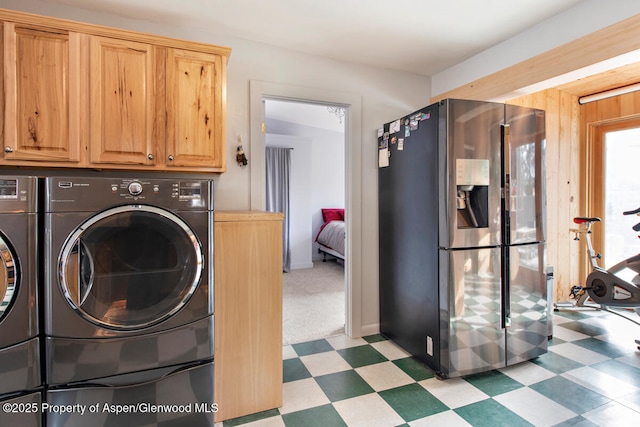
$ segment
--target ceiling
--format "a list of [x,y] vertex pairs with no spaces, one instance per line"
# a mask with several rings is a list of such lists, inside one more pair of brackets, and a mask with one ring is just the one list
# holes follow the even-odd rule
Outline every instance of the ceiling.
[[580,0],[331,0],[114,0],[43,0],[47,2],[172,26],[198,27],[210,34],[221,34],[268,44],[311,54],[372,66],[389,68],[424,75],[433,75],[491,47],[577,4]]

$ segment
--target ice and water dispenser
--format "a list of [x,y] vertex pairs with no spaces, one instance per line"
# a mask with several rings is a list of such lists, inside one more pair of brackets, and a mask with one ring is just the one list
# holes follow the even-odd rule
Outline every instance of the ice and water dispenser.
[[456,199],[458,228],[486,228],[489,226],[488,222],[490,170],[490,162],[486,159],[456,159],[456,186],[457,192]]

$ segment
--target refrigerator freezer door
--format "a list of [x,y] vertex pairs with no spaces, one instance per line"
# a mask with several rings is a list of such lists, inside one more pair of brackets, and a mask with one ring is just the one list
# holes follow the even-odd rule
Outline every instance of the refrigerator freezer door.
[[514,246],[509,247],[510,278],[509,282],[511,326],[507,328],[507,366],[531,359],[547,352],[547,340],[548,336],[547,313],[546,270],[545,243]]
[[501,125],[504,120],[504,104],[448,99],[441,104],[439,118],[439,157],[440,195],[439,220],[439,246],[443,248],[459,248],[495,246],[501,244],[501,155],[500,151],[501,135]]
[[440,250],[440,266],[441,324],[443,329],[439,345],[441,365],[441,374],[446,377],[456,377],[498,368],[505,366],[505,331],[501,326],[501,288],[500,277],[501,255],[500,248],[483,248],[464,250]]
[[545,118],[544,111],[511,105],[506,105],[506,122],[509,126],[510,140],[510,169],[508,173],[510,178],[509,204],[510,222],[510,235],[509,244],[519,244],[545,241],[546,206],[545,187],[546,178],[545,163]]

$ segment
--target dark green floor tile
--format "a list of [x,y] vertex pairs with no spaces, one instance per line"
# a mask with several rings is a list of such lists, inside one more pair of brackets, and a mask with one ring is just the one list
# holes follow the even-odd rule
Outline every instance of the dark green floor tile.
[[284,383],[312,377],[311,375],[302,361],[298,358],[293,358],[291,359],[287,359],[283,361],[283,381]]
[[349,370],[336,373],[315,377],[316,381],[331,402],[342,400],[375,392],[364,379],[353,370]]
[[295,351],[299,356],[303,356],[325,352],[334,350],[332,346],[324,339],[317,340],[298,344],[293,344],[292,346]]
[[384,341],[388,340],[386,337],[380,334],[375,334],[377,335],[372,335],[364,337],[362,338],[366,341],[371,344],[372,343]]
[[495,427],[499,426],[518,427],[524,427],[533,426],[531,424],[496,401],[492,399],[488,399],[469,405],[455,409],[453,410],[466,421],[474,427]]
[[416,381],[420,381],[428,379],[433,378],[435,375],[431,369],[421,362],[416,359],[412,357],[398,359],[392,362],[401,369]]
[[591,337],[600,335],[604,335],[607,333],[607,329],[600,326],[595,325],[588,323],[576,321],[572,322],[563,323],[561,326],[567,329],[587,335]]
[[584,427],[602,427],[597,424],[595,424],[587,419],[581,416],[578,416],[573,418],[556,425],[553,427],[569,427],[573,426]]
[[466,377],[464,379],[468,382],[488,395],[493,397],[519,388],[524,387],[524,385],[503,374],[496,370],[487,372]]
[[372,347],[368,345],[361,346],[348,348],[338,350],[338,353],[354,368],[356,368],[386,361],[389,360]]
[[238,426],[256,421],[262,420],[268,418],[274,417],[280,415],[278,409],[273,409],[266,411],[257,413],[229,420],[223,421],[223,427],[231,427]]
[[599,371],[610,375],[624,382],[640,388],[640,368],[635,367],[620,361],[614,360],[609,360],[590,365],[590,367]]
[[449,408],[421,386],[416,383],[380,392],[379,395],[407,422],[422,418],[442,412],[447,411]]
[[612,358],[616,358],[635,351],[635,347],[627,347],[618,345],[598,339],[594,338],[582,339],[584,340],[573,341],[572,343],[579,346],[590,350],[606,356]]
[[568,342],[566,341],[561,339],[554,336],[552,338],[548,340],[548,346],[550,347],[556,345],[562,344]]
[[578,362],[567,358],[550,351],[536,358],[531,360],[531,362],[548,370],[557,374],[560,374],[571,370],[580,368],[585,366]]
[[[589,314],[584,313],[579,310],[573,310],[569,309],[567,310],[561,310],[554,312],[554,316],[559,316],[563,317],[567,319],[574,320],[578,321],[593,318],[593,316]],[[563,326],[566,324],[564,323],[561,325]]]
[[529,386],[530,388],[547,397],[559,404],[569,409],[577,414],[582,414],[596,408],[609,402],[610,400],[602,395],[564,378],[560,376],[554,377]]
[[332,405],[326,405],[318,407],[282,415],[285,426],[290,427],[347,427],[347,425],[342,419]]

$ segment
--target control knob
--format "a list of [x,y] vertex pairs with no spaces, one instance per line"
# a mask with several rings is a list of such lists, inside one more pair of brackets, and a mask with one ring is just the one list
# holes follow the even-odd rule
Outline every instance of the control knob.
[[136,181],[132,181],[128,186],[128,190],[131,195],[136,196],[140,195],[143,191],[143,187],[141,183]]

